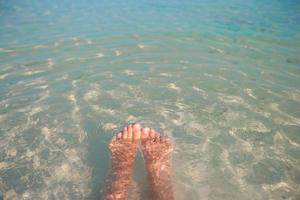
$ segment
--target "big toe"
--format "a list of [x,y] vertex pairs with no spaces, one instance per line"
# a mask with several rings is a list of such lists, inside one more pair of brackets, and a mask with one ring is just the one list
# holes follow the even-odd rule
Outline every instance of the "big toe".
[[136,141],[140,139],[141,137],[141,125],[137,123],[135,124],[133,124],[133,139]]
[[128,137],[127,138],[128,140],[132,140],[133,138],[133,129],[132,124],[129,124],[127,127]]
[[141,131],[141,140],[143,141],[147,139],[148,139],[150,132],[150,128],[146,127],[147,128],[142,128]]

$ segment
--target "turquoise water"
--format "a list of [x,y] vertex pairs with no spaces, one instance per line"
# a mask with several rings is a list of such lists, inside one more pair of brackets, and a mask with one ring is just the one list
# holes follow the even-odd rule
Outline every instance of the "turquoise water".
[[[108,169],[108,154],[106,146],[112,134],[131,122],[139,122],[143,125],[153,127],[171,138],[175,146],[173,161],[174,183],[178,200],[218,199],[300,199],[300,84],[300,1],[251,0],[207,1],[178,0],[160,1],[78,1],[0,1],[0,183],[0,190],[5,199],[95,199],[100,192]],[[142,196],[146,186],[142,160],[139,154],[135,168],[135,181],[130,192],[131,196]]]

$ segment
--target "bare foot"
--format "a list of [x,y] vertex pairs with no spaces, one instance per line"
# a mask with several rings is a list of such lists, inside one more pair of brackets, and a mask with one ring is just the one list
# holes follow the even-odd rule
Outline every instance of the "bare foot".
[[130,124],[117,134],[113,136],[111,141],[109,145],[109,149],[111,153],[111,172],[108,180],[105,197],[104,198],[105,200],[112,199],[125,199],[127,192],[128,187],[130,180],[136,152],[138,142],[140,138],[141,132],[140,134],[141,127],[138,123],[133,125]]
[[144,158],[146,163],[146,167],[151,188],[151,195],[153,199],[158,200],[170,200],[174,199],[173,190],[171,179],[171,153],[173,150],[172,146],[169,140],[164,136],[162,136],[153,129],[143,128],[141,132],[141,141]]

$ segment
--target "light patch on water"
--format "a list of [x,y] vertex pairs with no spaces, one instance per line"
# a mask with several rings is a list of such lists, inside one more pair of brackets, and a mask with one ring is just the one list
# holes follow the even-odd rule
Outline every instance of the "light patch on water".
[[60,45],[60,42],[54,42],[54,46],[57,47]]
[[46,138],[44,139],[49,140],[50,136],[51,136],[51,132],[49,128],[47,127],[43,127],[41,131],[41,134]]
[[269,106],[271,109],[271,110],[275,111],[279,111],[279,104],[277,103],[270,103]]
[[43,14],[47,16],[51,14],[51,12],[52,11],[48,10],[43,13]]
[[227,80],[227,79],[221,76],[213,74],[205,73],[202,74],[207,77],[216,78],[222,80]]
[[285,71],[286,74],[295,78],[300,78],[300,76],[297,74],[287,71]]
[[167,89],[168,88],[179,91],[182,89],[179,87],[174,83],[171,83],[167,85]]
[[66,143],[65,139],[61,138],[58,138],[55,142],[59,147],[63,147],[67,145],[67,141]]
[[252,89],[248,88],[247,88],[245,89],[244,90],[244,91],[246,94],[254,99],[257,99],[257,97],[253,95],[253,93]]
[[101,58],[105,56],[104,55],[103,53],[97,53],[96,56],[97,58]]
[[30,116],[32,116],[38,113],[43,111],[43,108],[40,106],[36,106],[38,107],[33,107],[31,111],[29,113]]
[[22,81],[18,82],[18,85],[23,85],[27,87],[32,86],[36,86],[38,85],[47,83],[46,80],[42,79],[33,79],[35,80],[31,80],[27,82]]
[[6,74],[0,75],[0,80],[5,79],[9,74],[8,73]]
[[138,44],[137,47],[141,49],[145,48],[145,45],[141,44]]
[[0,52],[9,53],[15,52],[12,50],[8,49],[0,48]]
[[21,159],[25,159],[29,161],[31,161],[33,156],[34,156],[36,152],[34,151],[30,151],[32,150],[27,149],[25,154],[21,156]]
[[76,37],[72,37],[72,40],[74,41],[78,41],[80,40]]
[[92,109],[96,112],[100,112],[101,110],[100,106],[96,105],[91,105]]
[[172,77],[172,75],[168,73],[160,73],[160,76],[171,77]]
[[235,175],[233,179],[237,182],[241,190],[246,191],[248,189],[249,189],[248,183],[245,179],[244,177],[248,176],[247,175],[247,171],[244,169],[240,168],[236,168],[234,171]]
[[[0,121],[1,123],[5,121],[7,117],[7,115],[5,114],[0,114]],[[0,103],[0,105],[1,105],[1,104]]]
[[48,59],[47,63],[49,68],[50,67],[51,67],[55,64],[52,59]]
[[81,43],[77,42],[73,45],[78,46],[80,46],[80,44]]
[[235,71],[246,77],[248,76],[245,72],[238,70]]
[[253,146],[250,142],[243,140],[242,141],[239,137],[238,139],[241,143],[241,145],[242,149],[246,151],[247,152],[252,153],[253,151]]
[[101,109],[101,111],[107,114],[114,115],[116,113],[115,110],[111,109]]
[[26,200],[30,199],[31,194],[30,193],[29,191],[25,191],[22,195],[22,199]]
[[196,133],[200,131],[200,132],[204,133],[207,132],[208,127],[209,129],[208,125],[199,123],[200,122],[192,121],[191,122],[187,124],[189,129],[188,133],[189,132],[192,133]]
[[32,108],[29,106],[25,106],[27,107],[23,107],[17,110],[19,112],[27,112]]
[[231,163],[230,163],[228,158],[229,156],[229,152],[225,149],[223,149],[222,154],[221,152],[220,158],[223,162],[225,166],[232,174],[236,172],[235,171],[231,165]]
[[48,98],[50,94],[50,91],[49,90],[45,90],[43,93],[43,96],[34,103],[37,103],[42,102],[44,100]]
[[130,76],[136,75],[136,72],[131,70],[124,70],[123,73]]
[[195,86],[191,87],[194,88],[192,89],[198,92],[205,92],[205,91]]
[[12,189],[8,191],[7,190],[4,194],[4,197],[8,200],[13,200],[18,199],[18,194]]
[[244,104],[244,101],[241,97],[237,96],[225,95],[227,96],[223,95],[221,96],[219,96],[218,99],[223,102],[226,103],[231,103]]
[[271,94],[280,98],[282,97],[282,95],[275,92],[269,89],[267,89],[267,93],[270,94]]
[[297,143],[293,141],[285,135],[283,135],[281,136],[285,138],[285,140],[286,140],[292,145],[296,147],[300,147],[300,145]]
[[256,113],[266,118],[270,118],[271,117],[271,113],[259,110],[260,109],[249,108],[251,109]]
[[132,115],[129,115],[126,119],[126,121],[130,123],[134,123],[134,122],[138,121],[138,118]]
[[204,163],[203,165],[201,162],[194,163],[193,162],[187,163],[186,164],[184,167],[183,174],[184,172],[185,176],[189,178],[194,181],[199,182],[206,182],[208,179],[208,175],[207,168]]
[[112,123],[106,123],[102,125],[102,128],[106,130],[110,130],[118,128],[118,126]]
[[92,44],[93,43],[92,40],[88,39],[87,40],[87,44]]
[[79,162],[80,162],[80,157],[77,150],[74,148],[70,149],[68,149],[65,151],[65,155],[69,158],[70,162],[74,163]]
[[74,57],[68,57],[70,58],[66,58],[65,61],[67,62],[72,61],[77,59]]
[[0,162],[0,170],[3,170],[8,168],[9,166],[7,162]]
[[[72,114],[72,118],[74,122],[74,126],[77,128],[78,132],[78,137],[79,143],[82,143],[86,137],[87,135],[87,134],[82,128],[80,125],[81,121],[81,117],[80,108],[77,102],[77,100],[75,96],[75,91],[71,91],[70,95],[69,96],[70,101],[73,106]],[[72,82],[72,86],[75,88],[77,88],[77,82],[79,81],[73,80]]]
[[122,52],[118,50],[115,50],[115,55],[118,56],[122,55]]
[[176,102],[175,105],[178,109],[183,111],[187,110],[188,106],[188,105],[181,102]]
[[156,62],[148,61],[133,61],[133,63],[142,64],[152,64]]
[[91,105],[92,109],[96,112],[101,112],[106,114],[113,115],[111,116],[115,115],[116,111],[112,110],[113,109],[108,109],[102,108],[98,105]]
[[189,64],[191,62],[187,60],[180,60],[179,62],[183,64]]
[[68,97],[68,99],[72,102],[76,102],[76,99],[75,94],[71,93]]
[[247,125],[247,129],[253,131],[263,133],[270,132],[271,130],[265,126],[262,122],[252,120],[248,122]]
[[185,122],[185,118],[186,120],[184,112],[176,112],[176,117],[171,119],[171,122],[177,126],[182,126]]
[[58,179],[62,179],[66,178],[70,176],[70,172],[71,168],[69,164],[67,163],[63,163],[62,165],[58,166],[54,169],[54,172],[56,176]]
[[32,48],[36,49],[40,49],[47,48],[47,46],[45,45],[36,45]]
[[278,197],[278,195],[285,196],[287,200],[288,199],[297,199],[299,198],[296,198],[300,196],[300,189],[299,185],[294,184],[282,181],[281,182],[273,184],[266,184],[262,185],[262,187],[267,193],[269,197],[269,199],[273,199]]
[[38,74],[43,72],[45,71],[37,70],[35,71],[29,71],[24,73],[24,75],[33,75]]
[[259,49],[252,46],[247,45],[243,45],[244,48],[252,50],[259,51]]
[[99,95],[100,97],[100,91],[96,89],[91,89],[93,90],[89,90],[84,96],[84,100],[86,101],[95,100]]
[[285,91],[285,92],[290,99],[295,101],[300,102],[300,91],[296,90],[288,90],[290,91]]
[[279,109],[279,106],[281,106],[277,103],[270,103],[269,106],[270,109],[277,112],[279,115],[275,116],[277,117],[273,119],[275,122],[283,125],[300,125],[300,118],[295,117],[288,114]]
[[222,54],[224,54],[224,51],[221,49],[211,46],[209,46],[209,48],[218,52]]
[[36,169],[38,169],[40,166],[41,165],[40,160],[38,156],[34,155],[32,162],[33,161],[32,165],[33,163],[33,168]]
[[36,87],[42,89],[43,89],[43,90],[48,88],[50,86],[46,85],[43,85]]

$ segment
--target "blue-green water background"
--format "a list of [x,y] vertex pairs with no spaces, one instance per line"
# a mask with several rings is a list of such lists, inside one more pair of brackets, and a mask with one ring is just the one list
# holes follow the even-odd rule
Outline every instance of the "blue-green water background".
[[[177,199],[299,199],[300,193],[300,48],[300,1],[250,0],[206,1],[178,0],[160,1],[154,0],[102,1],[0,1],[0,190],[5,199],[95,199],[102,187],[108,168],[108,154],[106,146],[112,134],[131,122],[139,122],[144,125],[153,127],[171,138],[175,146],[173,161],[174,182]],[[131,199],[142,195],[146,187],[142,161],[139,155],[135,168],[135,181],[130,192]]]

